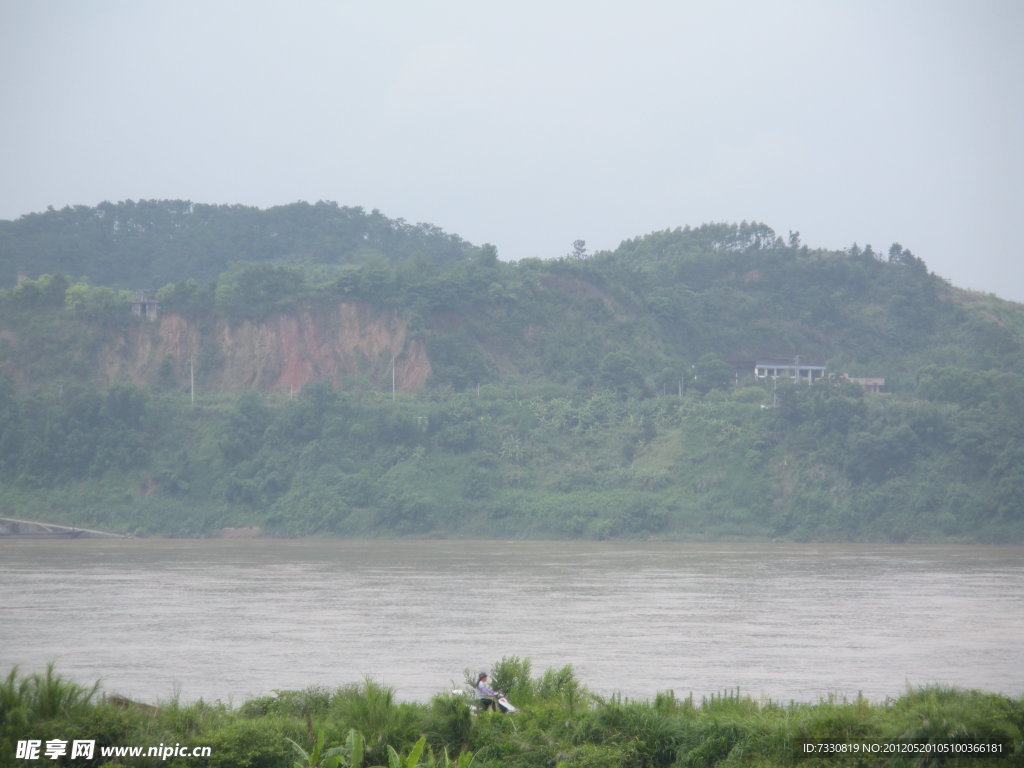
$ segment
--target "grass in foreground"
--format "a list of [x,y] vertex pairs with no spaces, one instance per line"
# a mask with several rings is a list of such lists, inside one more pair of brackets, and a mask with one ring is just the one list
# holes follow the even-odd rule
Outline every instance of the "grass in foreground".
[[[46,764],[76,766],[208,766],[212,768],[368,768],[372,767],[487,768],[658,768],[871,766],[1018,766],[1024,764],[1024,699],[980,691],[937,687],[915,688],[898,698],[876,703],[863,699],[780,704],[728,692],[696,702],[664,691],[651,702],[597,697],[585,689],[568,666],[533,677],[529,660],[512,657],[495,664],[492,679],[520,708],[513,716],[476,712],[474,698],[441,693],[425,704],[395,701],[394,690],[369,680],[333,690],[315,687],[249,700],[237,708],[218,703],[169,701],[150,706],[133,703],[60,677],[52,665],[43,673],[24,674],[14,667],[0,684],[0,768]],[[160,745],[164,751],[153,756],[111,757],[102,747]],[[93,757],[70,757],[73,740],[95,741]],[[68,742],[67,753],[48,760],[44,753],[57,740]],[[39,741],[39,758],[26,758],[26,743]],[[210,754],[194,758],[186,751],[198,746]]]

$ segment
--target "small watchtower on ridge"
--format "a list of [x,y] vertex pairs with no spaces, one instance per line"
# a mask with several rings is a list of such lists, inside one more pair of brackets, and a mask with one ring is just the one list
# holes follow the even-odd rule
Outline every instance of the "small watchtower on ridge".
[[154,320],[158,317],[159,309],[159,303],[150,291],[138,290],[132,303],[131,308],[133,314],[147,319]]

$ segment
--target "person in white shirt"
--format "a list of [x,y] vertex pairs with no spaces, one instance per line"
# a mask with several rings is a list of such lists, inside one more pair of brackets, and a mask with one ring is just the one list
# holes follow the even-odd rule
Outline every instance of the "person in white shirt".
[[490,688],[488,684],[489,680],[488,676],[486,672],[480,672],[477,679],[476,690],[480,699],[480,703],[484,710],[490,709],[496,707],[503,713],[507,711],[498,700],[503,694]]

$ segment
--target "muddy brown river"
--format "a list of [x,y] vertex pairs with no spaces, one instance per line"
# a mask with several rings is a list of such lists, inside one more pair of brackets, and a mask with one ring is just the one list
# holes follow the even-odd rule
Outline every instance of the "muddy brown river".
[[51,659],[64,676],[144,701],[204,699],[235,703],[279,689],[340,686],[369,677],[394,687],[400,700],[423,701],[507,655],[531,658],[535,674],[571,663],[585,686],[600,694],[649,699],[663,689],[697,697],[736,689],[755,697],[812,702],[831,695],[882,700],[916,686],[934,683],[1024,695],[1024,547],[922,547],[865,545],[263,540],[0,540],[0,671],[41,669]]

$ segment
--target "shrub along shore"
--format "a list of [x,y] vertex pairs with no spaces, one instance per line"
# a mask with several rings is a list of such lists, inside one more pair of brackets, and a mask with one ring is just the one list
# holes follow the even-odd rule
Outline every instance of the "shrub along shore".
[[[43,673],[25,673],[14,667],[0,684],[0,767],[38,765],[53,742],[95,741],[92,757],[73,757],[70,748],[47,764],[82,766],[208,766],[212,768],[263,768],[379,766],[455,766],[544,768],[758,766],[1007,766],[1024,764],[1024,699],[983,691],[936,687],[910,689],[902,696],[882,702],[830,699],[812,703],[759,701],[732,691],[698,701],[662,691],[651,702],[599,697],[586,690],[569,666],[532,676],[530,660],[511,657],[494,664],[492,682],[519,707],[511,716],[476,710],[474,696],[440,692],[428,703],[397,702],[392,689],[369,680],[335,689],[315,687],[253,699],[235,707],[220,703],[167,701],[154,706],[135,703],[65,679],[51,666]],[[102,747],[139,746],[144,756],[114,757]],[[26,760],[26,742],[39,741],[39,757]],[[160,752],[147,758],[146,749],[160,745]],[[194,748],[206,748],[202,757],[191,757]]]

